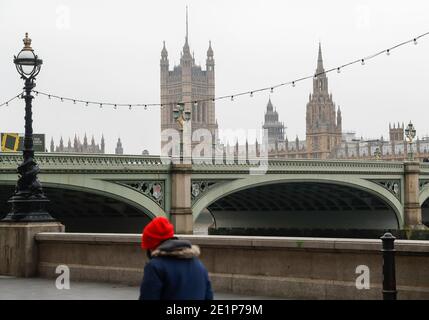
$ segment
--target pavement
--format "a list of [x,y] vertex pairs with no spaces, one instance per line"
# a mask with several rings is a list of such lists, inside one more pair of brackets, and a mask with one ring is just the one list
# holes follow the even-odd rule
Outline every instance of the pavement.
[[[20,278],[4,276],[0,276],[0,300],[137,300],[139,295],[139,287],[107,283],[83,282],[70,282],[70,289],[57,289],[55,283],[56,279],[26,278]],[[273,298],[258,296],[250,296],[215,292],[215,300],[268,300]]]

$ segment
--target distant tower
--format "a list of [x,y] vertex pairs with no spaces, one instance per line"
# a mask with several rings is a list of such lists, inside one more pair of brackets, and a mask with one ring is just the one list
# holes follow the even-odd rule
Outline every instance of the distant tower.
[[[173,116],[173,110],[178,107],[174,103],[181,102],[186,102],[185,109],[191,112],[191,123],[192,131],[201,128],[205,128],[211,131],[213,138],[218,127],[215,116],[215,105],[213,100],[215,96],[215,66],[213,50],[210,41],[207,53],[206,66],[206,70],[202,70],[201,66],[195,64],[195,60],[191,53],[188,41],[188,14],[186,9],[186,35],[179,66],[174,66],[173,70],[169,70],[169,66],[168,53],[164,42],[163,48],[161,52],[160,68],[161,92],[161,103],[163,107],[161,111],[161,131],[168,129],[178,129],[178,128]],[[207,101],[196,103],[191,102],[198,100],[207,100]]]
[[123,149],[122,145],[121,140],[122,139],[118,138],[117,145],[115,149],[115,154],[118,155],[123,155]]
[[86,153],[88,149],[88,141],[86,133],[85,132],[84,138],[83,147],[85,151]]
[[60,139],[59,152],[63,152],[64,150],[64,145],[62,135]]
[[397,128],[395,124],[393,124],[393,128],[390,123],[389,125],[389,135],[390,141],[404,141],[404,125],[402,122],[402,126],[401,126],[398,121]]
[[55,152],[55,147],[53,137],[51,137],[50,148],[50,152]]
[[267,131],[268,135],[267,140],[269,145],[274,144],[280,141],[284,141],[284,127],[283,123],[279,122],[279,116],[277,111],[273,110],[273,106],[270,98],[267,105],[267,109],[265,115],[265,121],[263,125],[263,129]]
[[340,109],[336,113],[335,106],[332,100],[332,95],[328,90],[328,80],[324,71],[321,46],[319,42],[319,48],[316,74],[313,80],[313,93],[310,97],[307,107],[306,116],[306,138],[307,150],[309,157],[316,158],[327,158],[332,150],[341,143],[342,129],[342,119]]
[[77,136],[75,133],[73,148],[74,148],[74,151],[77,151],[78,149],[78,144],[79,146]]
[[105,144],[104,135],[102,134],[101,142],[100,145],[101,149],[101,153],[104,154],[105,152]]

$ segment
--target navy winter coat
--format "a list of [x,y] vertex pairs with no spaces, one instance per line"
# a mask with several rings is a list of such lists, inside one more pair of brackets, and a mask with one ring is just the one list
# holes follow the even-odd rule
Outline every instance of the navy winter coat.
[[199,253],[199,248],[184,240],[171,239],[164,242],[155,250],[151,254],[152,258],[146,265],[144,269],[144,275],[140,290],[140,300],[213,300],[213,294],[207,270],[198,258]]

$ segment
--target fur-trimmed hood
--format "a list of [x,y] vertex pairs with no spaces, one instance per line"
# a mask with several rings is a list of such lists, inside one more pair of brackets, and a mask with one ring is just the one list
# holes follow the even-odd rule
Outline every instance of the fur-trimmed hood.
[[200,255],[200,250],[198,246],[192,245],[189,241],[185,240],[171,239],[164,242],[150,254],[153,257],[172,257],[180,259],[191,259]]

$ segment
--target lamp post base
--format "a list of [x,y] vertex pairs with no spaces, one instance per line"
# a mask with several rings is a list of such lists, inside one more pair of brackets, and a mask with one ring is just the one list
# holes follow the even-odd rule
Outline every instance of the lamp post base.
[[45,196],[37,197],[33,196],[27,197],[16,194],[9,199],[8,202],[11,206],[11,211],[5,218],[0,221],[5,222],[55,222],[56,220],[47,212],[46,207],[49,201]]
[[18,277],[33,277],[37,276],[39,263],[38,246],[35,240],[35,235],[42,232],[64,232],[65,228],[60,222],[17,222],[15,223],[0,221],[0,275],[4,275]]

